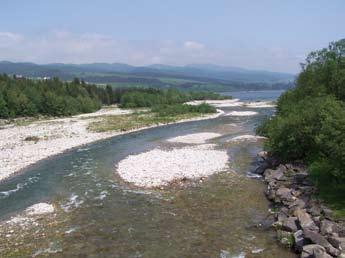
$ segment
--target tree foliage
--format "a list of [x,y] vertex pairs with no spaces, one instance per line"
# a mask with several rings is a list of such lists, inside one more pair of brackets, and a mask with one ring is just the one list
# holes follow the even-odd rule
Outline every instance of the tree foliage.
[[212,99],[221,99],[225,97],[215,93],[205,92],[182,92],[172,89],[162,90],[151,88],[112,88],[109,84],[105,87],[88,84],[76,78],[71,82],[64,82],[56,78],[49,80],[36,80],[21,78],[13,78],[6,75],[0,75],[0,118],[11,118],[23,116],[50,115],[48,116],[63,116],[96,111],[103,105],[118,104],[125,108],[150,107],[158,105],[170,105],[180,103],[191,100]]
[[305,161],[310,167],[311,172],[318,183],[326,181],[338,183],[345,182],[345,39],[330,44],[328,48],[313,52],[307,57],[306,62],[302,67],[303,69],[299,75],[296,82],[296,88],[288,91],[279,98],[278,102],[276,115],[272,118],[266,121],[257,129],[258,133],[262,134],[269,137],[266,148],[286,161],[301,160]]

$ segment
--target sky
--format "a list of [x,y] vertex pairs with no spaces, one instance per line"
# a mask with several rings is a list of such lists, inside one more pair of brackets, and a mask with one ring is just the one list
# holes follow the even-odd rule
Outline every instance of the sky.
[[153,64],[183,65],[190,64],[210,63],[219,65],[241,67],[250,69],[297,73],[300,69],[300,64],[309,52],[328,46],[329,42],[345,38],[345,0],[188,0],[11,0],[1,0],[0,13],[0,60],[42,63],[90,63],[94,62],[125,63],[139,66]]

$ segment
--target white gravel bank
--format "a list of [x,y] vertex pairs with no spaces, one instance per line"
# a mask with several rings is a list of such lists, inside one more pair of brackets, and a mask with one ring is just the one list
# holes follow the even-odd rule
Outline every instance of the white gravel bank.
[[205,103],[219,108],[222,107],[232,107],[243,106],[244,104],[244,103],[239,101],[239,99],[226,99],[224,100],[203,100],[186,102],[185,104],[192,105],[199,105]]
[[[55,212],[55,209],[53,205],[46,203],[37,203],[27,208],[19,215],[14,216],[9,219],[10,220],[4,221],[5,224],[10,225],[15,225],[23,227],[30,226],[34,224],[38,225],[37,224],[36,220],[42,218],[42,217]],[[1,228],[1,224],[0,222],[0,226]]]
[[117,172],[121,178],[128,182],[132,183],[137,186],[144,187],[155,187],[165,185],[172,181],[185,178],[192,179],[208,176],[212,174],[226,169],[228,158],[227,152],[222,150],[215,150],[212,145],[208,146],[205,148],[203,144],[199,146],[182,148],[168,151],[159,149],[154,149],[150,151],[136,155],[131,155],[118,163]]
[[28,207],[25,211],[25,213],[30,216],[41,215],[52,213],[55,211],[53,210],[55,210],[53,205],[46,203],[38,203]]
[[167,141],[169,142],[178,143],[197,144],[202,144],[211,139],[221,136],[221,134],[209,132],[204,132],[206,133],[200,133],[190,134],[182,136],[180,136],[168,139]]
[[232,142],[249,141],[256,141],[260,139],[265,139],[267,138],[262,136],[248,135],[239,135],[241,136],[237,136],[230,139],[229,141]]
[[258,113],[254,111],[231,111],[233,112],[226,113],[225,116],[250,116],[257,115]]
[[274,103],[265,101],[260,101],[262,102],[250,102],[245,104],[244,106],[250,108],[271,108],[277,106]]
[[[45,158],[61,153],[69,149],[96,141],[131,132],[158,126],[155,125],[125,132],[111,132],[97,133],[88,131],[87,128],[90,123],[97,121],[106,115],[121,115],[132,112],[129,110],[122,110],[116,107],[106,108],[96,112],[67,118],[38,121],[26,126],[20,126],[10,125],[0,130],[0,181],[12,175],[18,171]],[[218,113],[180,121],[181,122],[191,121],[215,118],[224,113],[224,112],[218,109]],[[39,138],[38,142],[25,140],[25,138],[34,136]]]

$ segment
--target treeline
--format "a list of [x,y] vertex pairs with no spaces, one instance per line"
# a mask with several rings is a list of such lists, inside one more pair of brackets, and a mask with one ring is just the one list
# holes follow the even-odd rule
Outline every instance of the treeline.
[[189,92],[183,93],[173,89],[165,90],[161,90],[150,88],[117,88],[113,89],[111,86],[101,87],[75,79],[71,82],[64,82],[56,78],[48,80],[35,80],[23,78],[15,78],[5,75],[0,75],[0,118],[11,118],[23,116],[35,116],[39,115],[58,116],[72,115],[96,111],[103,105],[118,104],[122,107],[128,108],[145,107],[151,107],[157,105],[168,105],[180,103],[191,100],[214,99],[220,99],[224,97],[214,93],[204,92]]
[[128,88],[126,89],[122,89],[122,95],[119,89],[115,89],[114,93],[117,97],[121,107],[128,108],[151,107],[159,105],[170,105],[174,104],[183,103],[192,100],[220,99],[226,98],[216,93],[208,92],[181,92],[175,89],[162,90],[150,88],[148,89],[135,88],[133,89]]
[[159,115],[163,117],[168,116],[173,116],[191,113],[202,114],[216,113],[217,112],[216,108],[208,104],[204,103],[203,104],[197,105],[176,104],[172,105],[163,105],[153,106],[152,111]]
[[284,160],[289,161],[302,160],[309,166],[310,173],[320,186],[327,186],[328,190],[345,183],[345,39],[336,42],[331,43],[329,47],[312,53],[306,58],[306,63],[302,65],[302,71],[299,75],[296,82],[296,88],[288,91],[279,98],[276,116],[268,120],[258,128],[258,133],[262,134],[268,137],[267,146],[268,150],[272,152]]
[[70,83],[63,82],[57,79],[47,80],[42,81],[26,79],[22,78],[18,79],[10,77],[6,75],[0,75],[0,118],[11,118],[21,116],[35,116],[40,114],[44,115],[61,116],[95,111],[101,107],[101,103],[99,97],[99,89],[95,86],[82,83],[77,79]]

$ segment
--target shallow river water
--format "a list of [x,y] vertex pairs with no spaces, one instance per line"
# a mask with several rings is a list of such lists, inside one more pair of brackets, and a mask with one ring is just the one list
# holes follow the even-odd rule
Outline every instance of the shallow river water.
[[[273,108],[261,108],[227,107],[223,111],[248,110],[259,112],[257,116],[239,117],[223,116],[216,119],[178,124],[150,129],[98,142],[66,152],[62,154],[42,161],[26,169],[19,175],[0,184],[0,192],[9,193],[0,195],[0,220],[6,221],[29,206],[39,202],[48,202],[53,204],[56,209],[56,213],[33,224],[3,229],[0,244],[0,257],[9,257],[156,257],[295,257],[290,252],[277,244],[274,232],[264,224],[267,220],[269,205],[263,193],[266,185],[251,173],[255,167],[256,155],[262,148],[262,141],[255,142],[227,143],[231,137],[247,134],[253,134],[254,127],[265,117],[273,114]],[[203,182],[184,188],[166,188],[162,190],[144,190],[129,185],[121,181],[115,174],[115,167],[118,162],[130,154],[138,153],[158,147],[164,147],[167,138],[198,132],[215,132],[223,135],[211,141],[218,144],[218,148],[226,148],[229,155],[229,168],[227,172],[214,175]],[[282,92],[274,91],[248,92],[230,93],[244,101],[263,100],[273,100]]]

